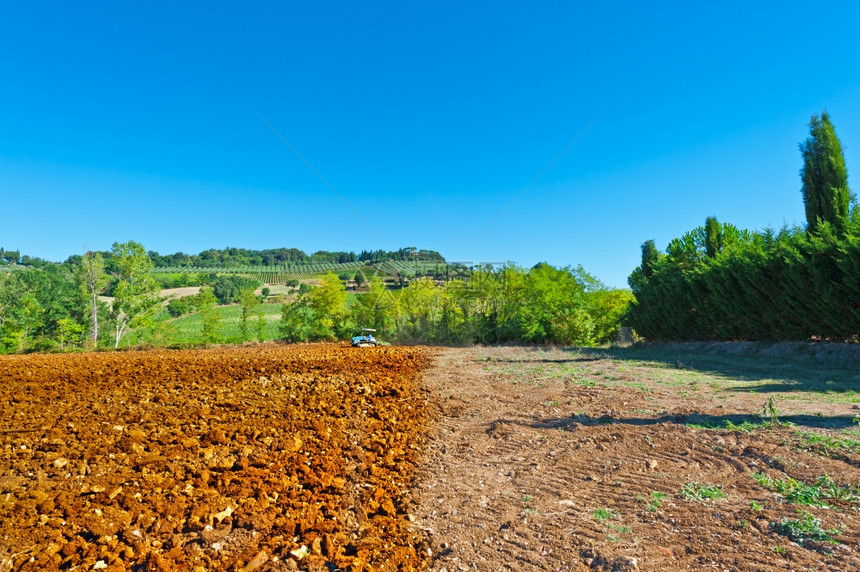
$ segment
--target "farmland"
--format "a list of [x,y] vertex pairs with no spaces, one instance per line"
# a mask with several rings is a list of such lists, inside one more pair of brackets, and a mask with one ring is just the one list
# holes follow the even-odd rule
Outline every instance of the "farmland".
[[860,570],[860,429],[855,422],[860,394],[860,352],[856,346],[834,344],[831,354],[818,356],[819,347],[799,344],[783,346],[725,345],[713,350],[704,344],[692,347],[597,349],[522,347],[477,347],[445,350],[423,381],[439,410],[419,474],[417,522],[427,531],[434,558],[431,569],[656,571],[677,570],[782,571]]
[[0,361],[2,419],[0,423],[0,570],[106,569],[111,570],[620,570],[847,570],[860,568],[860,377],[855,345],[743,345],[594,349],[524,346],[433,349],[396,347],[358,350],[332,344],[264,345],[192,351],[167,350],[55,355],[4,356]]
[[[200,267],[167,266],[154,268],[152,272],[157,275],[169,275],[180,280],[182,275],[207,275],[211,274],[240,276],[272,285],[282,285],[291,280],[309,281],[330,272],[337,274],[347,273],[351,275],[360,272],[366,276],[400,276],[413,277],[417,275],[433,274],[443,277],[450,273],[451,266],[435,261],[399,261],[387,260],[368,264],[363,262],[286,264],[270,266]],[[457,267],[459,273],[463,272],[463,268]]]
[[425,361],[425,352],[417,349],[376,350],[357,353],[332,345],[198,351],[131,352],[58,356],[10,356],[0,361],[3,451],[0,490],[0,569],[45,570],[68,568],[126,570],[235,569],[285,560],[316,568],[327,562],[356,570],[388,564],[407,568],[420,567],[418,539],[407,524],[409,486],[421,447],[426,411],[415,373]]

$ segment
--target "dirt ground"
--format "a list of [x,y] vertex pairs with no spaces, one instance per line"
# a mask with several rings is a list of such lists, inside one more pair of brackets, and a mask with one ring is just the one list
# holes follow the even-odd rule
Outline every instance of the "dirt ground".
[[362,350],[331,344],[297,345],[264,344],[233,348],[0,357],[0,570],[225,571],[498,570],[796,570],[860,570],[860,432],[855,422],[860,401],[860,371],[855,362],[807,366],[791,357],[796,349],[768,358],[660,354],[656,357],[621,351],[511,347],[452,349],[382,347]]
[[[717,376],[704,377],[679,363],[661,369],[587,352],[517,348],[440,349],[434,367],[422,377],[437,412],[416,490],[416,525],[426,534],[431,552],[430,569],[439,572],[465,570],[860,570],[860,521],[857,498],[825,501],[829,509],[791,503],[750,476],[763,473],[773,479],[811,483],[826,474],[840,486],[851,485],[856,494],[860,476],[858,448],[810,446],[809,434],[827,436],[850,423],[857,410],[851,403],[822,403],[818,395],[805,399],[782,399],[790,395],[738,390],[738,384]],[[807,540],[803,547],[775,531],[780,519],[803,519],[807,510],[838,543]],[[757,421],[770,394],[778,396],[779,417],[796,425],[745,431],[709,430],[692,426]],[[712,484],[725,498],[695,500],[686,498]]]
[[0,366],[0,570],[72,570],[143,571],[394,569],[423,568],[426,558],[421,535],[413,530],[406,513],[410,485],[419,459],[427,423],[426,400],[417,383],[417,372],[427,361],[421,348],[378,348],[368,352],[330,344],[288,346],[266,345],[192,351],[113,352],[63,355],[2,356]]

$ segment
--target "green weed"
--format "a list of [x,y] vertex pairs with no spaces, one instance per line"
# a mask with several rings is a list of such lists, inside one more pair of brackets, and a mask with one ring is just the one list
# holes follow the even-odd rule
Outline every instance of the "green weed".
[[761,485],[780,494],[786,502],[818,507],[829,507],[828,501],[838,500],[855,504],[860,503],[860,497],[858,491],[849,486],[839,486],[826,474],[816,480],[814,484],[808,484],[790,477],[784,480],[779,478],[773,479],[763,473],[754,473],[750,476]]
[[708,483],[701,484],[696,482],[692,482],[684,485],[680,492],[685,499],[700,502],[725,498],[726,495],[719,486]]
[[660,501],[668,496],[664,493],[656,491],[652,491],[650,495],[651,499],[648,505],[648,512],[655,512],[660,505]]
[[830,456],[841,453],[855,453],[860,452],[860,441],[855,440],[845,437],[834,436],[812,432],[802,431],[797,431],[795,435],[800,439],[799,448],[817,453],[826,456]]
[[606,523],[605,526],[610,529],[622,534],[630,534],[632,530],[630,527]]
[[799,544],[803,545],[809,541],[837,543],[833,537],[841,533],[842,529],[832,529],[826,530],[822,527],[820,519],[815,518],[812,514],[807,511],[803,511],[800,517],[796,519],[780,518],[782,519],[770,523],[771,529],[778,534],[782,535]]
[[592,513],[595,518],[599,521],[603,521],[608,520],[614,517],[614,513],[610,509],[602,508],[598,508]]
[[626,382],[621,384],[634,389],[637,389],[642,392],[650,392],[650,387],[646,384],[642,382]]

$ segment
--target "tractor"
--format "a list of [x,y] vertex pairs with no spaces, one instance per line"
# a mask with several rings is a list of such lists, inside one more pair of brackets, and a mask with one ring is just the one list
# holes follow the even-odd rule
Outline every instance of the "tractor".
[[378,341],[374,338],[373,333],[377,330],[369,328],[363,328],[362,330],[365,334],[357,336],[351,338],[351,345],[354,347],[376,347]]

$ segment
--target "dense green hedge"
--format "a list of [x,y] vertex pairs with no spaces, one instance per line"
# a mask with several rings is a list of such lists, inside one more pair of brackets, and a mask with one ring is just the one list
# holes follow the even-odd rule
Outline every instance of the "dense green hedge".
[[860,215],[855,208],[844,234],[840,237],[829,224],[821,224],[813,234],[798,228],[778,232],[749,233],[724,224],[709,232],[719,232],[719,249],[708,251],[707,226],[699,228],[670,244],[667,255],[657,255],[643,247],[643,265],[635,270],[628,281],[636,298],[628,315],[629,323],[641,337],[654,341],[737,340],[806,340],[815,339],[856,340],[860,334]]

